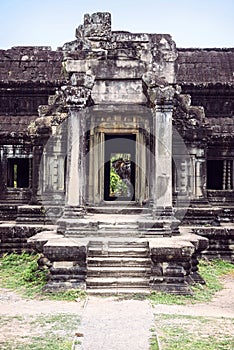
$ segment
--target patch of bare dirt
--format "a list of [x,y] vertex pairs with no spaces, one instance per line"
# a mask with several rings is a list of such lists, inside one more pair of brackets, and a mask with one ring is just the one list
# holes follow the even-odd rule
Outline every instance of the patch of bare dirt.
[[73,314],[79,314],[83,308],[84,301],[73,302],[65,301],[47,300],[30,299],[24,298],[14,292],[7,289],[0,288],[0,315],[6,315],[10,316],[17,315],[24,315],[29,314],[27,315],[50,314],[66,313]]
[[214,317],[219,317],[234,318],[234,297],[233,299],[234,291],[234,276],[229,276],[222,279],[222,282],[224,287],[221,291],[217,292],[211,301],[207,303],[197,303],[193,305],[167,305],[161,304],[155,305],[154,310],[154,314],[174,314],[195,316]]
[[18,343],[22,343],[27,342],[34,337],[39,337],[43,338],[47,334],[53,334],[56,339],[56,334],[61,337],[72,338],[77,330],[78,323],[84,309],[84,301],[71,302],[65,301],[42,300],[32,299],[27,299],[22,297],[16,293],[7,289],[0,288],[0,325],[1,329],[0,336],[0,346],[6,342],[12,342],[13,345],[16,339]]

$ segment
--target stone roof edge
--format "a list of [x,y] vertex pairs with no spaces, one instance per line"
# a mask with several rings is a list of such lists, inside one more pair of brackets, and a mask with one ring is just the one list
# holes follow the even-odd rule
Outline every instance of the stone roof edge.
[[0,80],[0,87],[11,85],[14,87],[23,86],[31,86],[35,85],[37,86],[39,85],[45,87],[43,86],[53,87],[62,86],[60,85],[64,84],[68,82],[64,79],[60,79],[62,80],[55,79],[57,80]]
[[226,47],[220,48],[216,47],[210,48],[197,48],[193,47],[189,48],[180,48],[178,47],[176,48],[178,52],[194,51],[194,52],[198,51],[202,52],[205,51],[209,51],[226,52],[234,52],[234,47]]
[[62,51],[62,47],[58,47],[57,49],[53,49],[51,46],[37,45],[14,45],[14,46],[7,48],[0,48],[1,51],[16,50],[23,49],[28,50],[33,49],[31,50],[35,49],[47,51]]
[[[18,50],[22,49],[23,50],[36,50],[36,49],[40,51],[59,52],[63,52],[63,48],[61,47],[56,47],[58,48],[53,50],[51,46],[32,46],[28,45],[30,46],[13,46],[9,48],[5,49],[0,49],[0,51]],[[180,47],[176,47],[177,51],[181,52],[185,52],[190,51],[188,52],[195,51],[193,52],[200,51],[200,52],[207,51],[228,52],[234,52],[234,47],[225,47],[221,48],[217,47],[208,48],[192,47],[184,48]],[[132,34],[132,33],[124,31],[116,31],[112,33],[127,33]],[[166,35],[170,36],[170,34],[159,34],[162,35]],[[142,33],[135,33],[133,34],[139,35]],[[151,34],[146,34],[149,35]]]
[[190,81],[191,82],[181,81],[177,80],[177,84],[181,85],[180,86],[194,87],[198,88],[197,87],[205,88],[216,87],[216,88],[221,87],[234,88],[234,83],[230,82],[207,82],[201,83],[203,82],[194,83]]

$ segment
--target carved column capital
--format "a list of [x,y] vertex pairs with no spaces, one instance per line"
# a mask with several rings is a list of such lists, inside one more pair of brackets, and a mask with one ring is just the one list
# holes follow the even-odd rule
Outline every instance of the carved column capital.
[[173,103],[173,99],[176,92],[176,90],[172,85],[168,85],[164,78],[160,78],[152,72],[146,72],[142,77],[142,78],[144,85],[144,90],[145,94],[148,99],[151,106],[153,107],[157,105],[171,104]]
[[95,79],[95,75],[93,75],[89,70],[85,73],[81,72],[74,72],[71,76],[70,80],[70,84],[62,87],[61,90],[62,90],[65,97],[66,104],[67,104],[69,108],[70,106],[75,105],[79,107],[80,108],[84,108],[89,104],[91,97],[91,91],[94,85]]

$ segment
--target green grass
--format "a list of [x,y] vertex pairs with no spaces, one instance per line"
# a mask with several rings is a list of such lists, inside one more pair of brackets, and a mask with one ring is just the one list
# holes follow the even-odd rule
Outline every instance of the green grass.
[[44,338],[42,337],[34,337],[30,342],[26,343],[24,342],[20,344],[18,341],[13,342],[9,341],[5,342],[0,342],[0,348],[6,350],[71,350],[72,345],[72,341],[65,341],[59,337]]
[[86,295],[85,291],[81,290],[69,290],[62,292],[53,292],[49,293],[42,290],[45,285],[47,280],[47,271],[39,269],[38,263],[37,262],[39,258],[40,254],[30,254],[26,253],[18,254],[12,253],[10,254],[5,254],[0,260],[0,287],[5,288],[12,289],[18,292],[22,295],[31,298],[39,297],[42,298],[46,298],[54,300],[58,300],[75,301],[78,299],[84,299]]
[[228,350],[232,350],[234,347],[234,338],[231,329],[233,326],[233,320],[221,318],[213,318],[189,316],[177,315],[155,315],[155,320],[157,328],[157,332],[160,333],[159,339],[163,350]]
[[150,298],[153,303],[164,304],[171,304],[184,305],[189,303],[206,302],[210,301],[216,292],[222,290],[223,286],[220,280],[222,276],[229,274],[234,274],[234,265],[228,262],[221,260],[215,260],[209,261],[205,260],[201,260],[199,264],[199,272],[201,276],[202,276],[206,283],[205,285],[197,284],[191,287],[193,295],[181,296],[159,292],[152,292]]
[[16,320],[20,322],[24,320],[24,317],[22,316],[16,315],[18,316],[2,316],[1,314],[0,319],[0,326],[3,326],[9,324],[11,322],[13,321],[11,320]]
[[152,335],[150,339],[150,350],[159,350],[158,342],[157,338],[155,334],[155,328],[151,328],[150,330],[152,333]]
[[5,254],[0,260],[0,283],[2,288],[7,288],[15,290],[28,297],[34,297],[40,293],[42,289],[46,282],[46,271],[40,270],[37,263],[39,256],[38,254],[33,255],[25,253],[19,255],[14,253],[10,254]]
[[30,320],[30,325],[34,326],[38,324],[39,324],[41,328],[45,327],[43,328],[51,329],[54,331],[61,330],[62,328],[63,332],[68,332],[72,329],[70,328],[76,326],[79,324],[79,319],[80,318],[75,315],[68,314],[64,313],[58,313],[60,314],[46,315],[39,315],[35,317],[31,322]]
[[56,300],[73,301],[82,300],[86,298],[87,296],[87,294],[85,290],[81,290],[78,289],[74,290],[69,290],[61,292],[55,292],[47,293],[49,292],[44,293],[44,297],[45,296],[52,300]]

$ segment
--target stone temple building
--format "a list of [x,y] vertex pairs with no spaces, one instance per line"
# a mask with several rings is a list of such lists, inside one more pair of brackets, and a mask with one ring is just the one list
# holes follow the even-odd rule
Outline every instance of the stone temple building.
[[234,48],[220,49],[179,49],[169,34],[135,34],[123,31],[112,31],[110,13],[95,13],[84,17],[84,23],[76,28],[75,39],[53,52],[50,47],[14,47],[0,52],[0,253],[15,251],[40,251],[43,257],[39,262],[49,267],[47,289],[84,288],[95,293],[147,292],[151,290],[160,290],[175,293],[190,293],[189,283],[203,282],[198,273],[198,258],[202,255],[209,258],[220,257],[231,261],[233,257],[234,169]]

